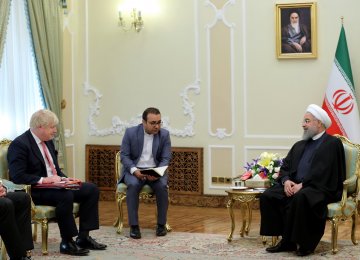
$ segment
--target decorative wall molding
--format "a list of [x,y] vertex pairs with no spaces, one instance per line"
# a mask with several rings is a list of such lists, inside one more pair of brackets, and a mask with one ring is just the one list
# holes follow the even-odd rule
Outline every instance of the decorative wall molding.
[[75,76],[74,69],[75,59],[74,55],[75,47],[74,37],[74,33],[70,25],[70,20],[73,16],[74,5],[74,1],[71,1],[71,8],[65,12],[64,11],[63,20],[63,31],[64,33],[67,29],[68,31],[72,37],[71,38],[71,71],[72,69],[71,78],[71,102],[72,110],[71,108],[72,120],[72,129],[64,129],[64,134],[65,138],[68,138],[75,135],[75,109],[76,111],[75,102],[75,91],[74,74]]
[[[85,5],[85,71],[85,82],[83,83],[84,91],[84,95],[88,96],[88,95],[93,94],[93,101],[90,105],[90,111],[88,116],[89,134],[91,136],[106,136],[110,135],[123,134],[126,128],[137,125],[141,122],[141,115],[136,115],[127,120],[122,119],[116,115],[112,116],[111,125],[110,127],[99,129],[95,121],[96,117],[100,116],[101,112],[101,105],[100,101],[103,96],[100,90],[94,86],[90,84],[89,79],[89,28],[88,23],[89,15],[88,10],[89,4],[89,0],[85,0]],[[162,117],[163,124],[163,128],[168,129],[171,135],[179,137],[189,137],[194,136],[195,114],[193,108],[195,104],[191,102],[188,94],[192,91],[197,95],[200,93],[199,64],[198,29],[196,24],[194,31],[195,37],[194,46],[195,44],[195,80],[189,85],[184,87],[180,94],[182,101],[183,114],[189,117],[189,120],[182,129],[178,129],[171,127],[169,117]],[[198,18],[198,0],[193,0],[194,6],[194,20],[197,24]]]
[[[100,129],[99,130],[95,122],[95,118],[100,115],[100,102],[102,95],[100,91],[96,88],[92,86],[87,83],[84,83],[84,94],[88,96],[91,92],[94,96],[94,102],[89,106],[90,110],[88,120],[89,128],[89,136],[103,136],[119,134],[119,135],[123,134],[126,128],[137,125],[142,122],[142,115],[140,114],[135,116],[128,120],[123,120],[118,116],[113,116],[112,118],[111,127]],[[162,117],[163,124],[163,128],[168,129],[171,135],[179,137],[190,137],[195,135],[194,130],[195,120],[195,116],[193,108],[194,104],[191,102],[188,94],[192,91],[196,94],[200,94],[200,82],[196,82],[184,88],[180,95],[182,99],[183,107],[183,114],[191,119],[189,121],[182,129],[171,128],[169,117]]]
[[[212,150],[217,149],[230,149],[231,151],[231,162],[232,160],[231,169],[232,169],[231,176],[234,177],[236,176],[235,171],[235,146],[233,145],[209,145],[208,148],[208,162],[210,162],[214,161],[212,157]],[[223,190],[227,187],[225,185],[223,186],[218,186],[212,185],[212,170],[211,163],[208,164],[209,169],[208,180],[209,185],[208,186],[209,189],[218,190]]]
[[234,87],[234,31],[235,24],[228,22],[224,14],[226,9],[231,5],[235,5],[235,0],[230,0],[226,2],[221,9],[217,9],[217,8],[210,0],[206,0],[205,5],[210,7],[214,12],[214,16],[213,21],[206,25],[206,31],[207,53],[207,67],[208,89],[208,111],[211,111],[211,92],[212,84],[210,74],[211,76],[211,55],[210,51],[211,47],[210,34],[211,36],[211,30],[217,23],[221,21],[229,28],[230,32],[230,65],[231,73],[230,71],[231,83],[231,100],[228,102],[231,102],[231,127],[230,132],[225,128],[220,127],[216,129],[216,133],[211,130],[212,122],[211,113],[208,114],[208,131],[209,135],[222,139],[226,137],[230,137],[234,134],[235,118],[235,103],[234,96],[235,98]]

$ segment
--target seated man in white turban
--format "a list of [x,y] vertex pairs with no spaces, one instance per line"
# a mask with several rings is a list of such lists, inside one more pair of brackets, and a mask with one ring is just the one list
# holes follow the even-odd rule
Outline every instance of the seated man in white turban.
[[305,256],[313,253],[324,233],[327,211],[327,204],[341,199],[342,184],[345,179],[345,159],[343,146],[340,139],[327,134],[326,130],[331,124],[331,120],[326,112],[317,105],[311,104],[307,109],[302,122],[303,131],[303,140],[296,142],[293,146],[284,160],[277,183],[263,193],[260,197],[260,203],[261,221],[260,234],[264,236],[282,236],[281,240],[277,245],[266,248],[266,251],[272,253],[288,251],[296,251],[297,256]]

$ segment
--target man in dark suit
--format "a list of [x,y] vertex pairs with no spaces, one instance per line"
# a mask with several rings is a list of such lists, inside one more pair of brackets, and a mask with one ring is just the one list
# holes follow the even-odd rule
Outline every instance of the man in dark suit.
[[[56,206],[56,216],[62,240],[60,244],[60,252],[65,254],[76,255],[87,255],[90,250],[104,250],[106,245],[96,242],[93,238],[89,236],[89,231],[94,230],[99,228],[98,204],[99,192],[97,186],[91,183],[83,182],[79,190],[57,189],[38,189],[33,186],[32,191],[32,198],[35,204]],[[11,142],[8,151],[8,160],[10,177],[12,181],[18,184],[32,184],[30,185],[55,183],[64,180],[73,180],[64,174],[59,167],[57,159],[57,151],[52,140],[57,132],[58,118],[53,112],[44,109],[36,112],[32,115],[30,122],[30,129]],[[73,216],[73,203],[76,202],[80,204],[79,213],[80,217],[79,232],[76,226],[75,220]],[[72,238],[77,235],[76,243]]]
[[169,131],[161,128],[162,121],[160,111],[156,108],[149,107],[143,112],[142,119],[142,124],[126,129],[121,146],[121,151],[122,175],[119,182],[124,182],[127,186],[127,196],[126,196],[128,212],[128,218],[130,229],[130,237],[137,239],[141,238],[141,234],[138,222],[139,194],[140,190],[145,184],[149,184],[154,191],[156,196],[157,208],[157,223],[156,236],[164,236],[168,233],[166,229],[168,202],[168,174],[166,173],[160,177],[149,176],[141,173],[140,169],[168,166],[171,158],[171,144]]
[[19,191],[20,192],[7,192],[5,185],[4,187],[1,182],[0,187],[0,235],[7,250],[7,252],[11,260],[22,259],[31,259],[31,256],[27,256],[27,252],[34,248],[32,239],[31,220],[31,201],[30,197],[27,193]]
[[297,256],[305,256],[311,254],[315,249],[324,233],[327,211],[327,204],[340,200],[346,173],[344,149],[341,140],[326,133],[326,129],[331,125],[331,120],[325,110],[313,104],[308,106],[302,124],[304,130],[303,139],[294,144],[283,162],[277,184],[266,190],[260,197],[261,226],[260,234],[264,236],[282,236],[282,240],[275,246],[268,247],[266,251],[273,253],[287,251],[296,251]]

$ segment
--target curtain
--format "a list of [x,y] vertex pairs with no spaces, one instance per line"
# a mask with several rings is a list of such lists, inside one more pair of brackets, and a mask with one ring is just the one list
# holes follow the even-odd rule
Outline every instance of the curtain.
[[[19,135],[29,128],[29,123],[31,115],[36,111],[44,107],[44,103],[40,89],[40,84],[36,67],[33,47],[30,32],[29,21],[26,9],[26,0],[11,0],[10,13],[7,24],[6,35],[3,35],[5,41],[0,69],[0,138],[12,139]],[[0,0],[2,4],[4,0]],[[0,19],[4,18],[1,15]]]
[[66,150],[62,114],[61,105],[63,89],[62,86],[62,61],[63,57],[62,42],[62,10],[58,0],[27,0],[33,41],[37,66],[39,73],[40,81],[45,101],[47,107],[57,115],[59,119],[58,133],[58,137],[55,138],[55,145],[58,151],[58,157],[60,166],[66,173]]
[[3,49],[5,41],[6,30],[10,11],[10,0],[0,0],[0,67],[1,65]]

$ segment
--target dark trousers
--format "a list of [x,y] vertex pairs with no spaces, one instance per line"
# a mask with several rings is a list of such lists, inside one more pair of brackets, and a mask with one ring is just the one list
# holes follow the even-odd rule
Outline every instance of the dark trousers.
[[4,197],[0,197],[0,234],[4,244],[11,259],[16,259],[20,258],[25,255],[27,250],[31,250],[34,248],[33,243],[32,237],[31,222],[31,200],[29,195],[24,192],[18,191],[20,192],[10,192]]
[[73,214],[73,203],[76,202],[80,204],[79,211],[79,232],[95,230],[99,228],[99,216],[98,209],[99,191],[96,184],[84,182],[79,190],[55,189],[32,189],[32,196],[33,200],[36,205],[47,205],[56,207],[56,217],[62,239],[68,240],[79,234]]
[[321,239],[324,232],[326,221],[326,203],[321,201],[315,205],[311,205],[311,200],[313,200],[309,194],[314,194],[314,188],[309,187],[303,188],[294,195],[288,198],[284,192],[284,187],[278,184],[266,190],[260,197],[260,208],[261,218],[260,235],[267,236],[282,236],[283,239],[297,244],[308,250],[314,250]]
[[126,199],[128,211],[128,217],[129,225],[138,225],[139,194],[143,186],[147,184],[152,188],[154,192],[156,197],[157,209],[157,224],[165,225],[167,221],[168,197],[168,175],[166,174],[155,181],[142,181],[130,174],[126,174],[124,180],[124,181],[127,186],[127,192]]

